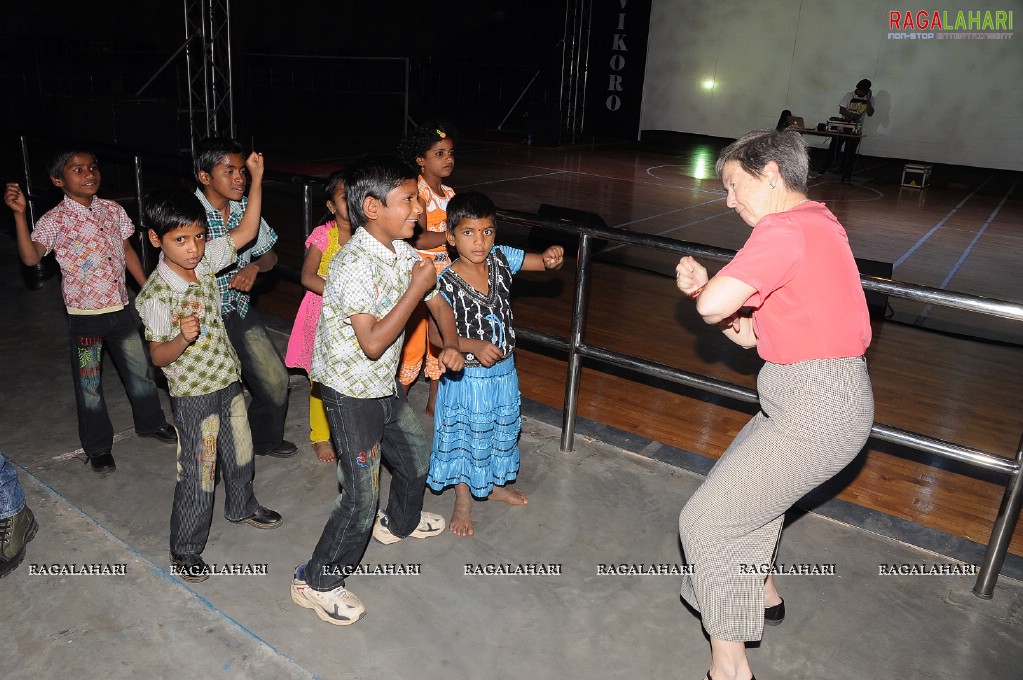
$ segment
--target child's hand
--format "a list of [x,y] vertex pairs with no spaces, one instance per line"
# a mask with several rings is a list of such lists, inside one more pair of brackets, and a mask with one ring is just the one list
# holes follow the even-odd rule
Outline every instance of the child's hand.
[[181,335],[189,345],[195,342],[199,335],[201,329],[198,315],[194,313],[179,319],[179,327]]
[[25,196],[22,192],[18,183],[12,182],[6,184],[4,199],[5,204],[16,214],[21,215],[25,214],[27,207],[27,202]]
[[250,178],[253,183],[261,183],[264,172],[264,163],[263,154],[255,151],[253,151],[246,160],[245,162]]
[[560,246],[550,246],[544,251],[542,255],[544,266],[547,270],[554,270],[558,269],[562,266],[564,259],[564,248]]
[[679,263],[676,267],[676,283],[679,290],[688,295],[708,284],[708,275],[706,269],[701,265],[691,256],[686,256],[680,259]]
[[505,357],[500,348],[489,342],[481,341],[480,347],[472,353],[483,367],[491,367]]
[[444,347],[438,355],[438,362],[443,372],[449,371],[453,372],[457,372],[462,370],[464,366],[464,355],[455,347]]
[[259,267],[254,264],[250,264],[237,272],[232,278],[228,285],[228,288],[238,290],[244,292],[250,292],[259,273]]
[[424,259],[414,263],[411,270],[412,276],[412,280],[410,284],[410,288],[419,291],[424,295],[436,285],[437,276],[436,269],[431,261]]

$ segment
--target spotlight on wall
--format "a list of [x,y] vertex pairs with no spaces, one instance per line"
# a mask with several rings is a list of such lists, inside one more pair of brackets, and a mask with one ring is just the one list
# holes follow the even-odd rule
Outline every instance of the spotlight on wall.
[[703,89],[709,90],[713,90],[716,84],[713,79],[707,79],[702,82]]

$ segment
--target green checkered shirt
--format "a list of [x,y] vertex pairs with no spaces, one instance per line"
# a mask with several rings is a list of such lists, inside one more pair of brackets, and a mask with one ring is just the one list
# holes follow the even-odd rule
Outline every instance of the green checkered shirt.
[[[324,290],[322,309],[315,340],[310,375],[311,379],[329,387],[343,395],[356,398],[375,398],[389,396],[395,393],[396,374],[404,333],[400,334],[378,359],[372,361],[363,352],[351,323],[351,317],[358,314],[371,314],[379,321],[391,311],[408,288],[411,281],[411,267],[422,258],[408,243],[399,240],[393,242],[394,253],[364,229],[360,227],[348,242],[331,260]],[[431,299],[439,290],[435,287],[423,299]]]
[[147,341],[164,342],[172,340],[179,334],[179,318],[195,313],[199,315],[200,335],[179,357],[162,369],[167,379],[170,395],[174,397],[199,396],[222,389],[241,379],[240,362],[228,338],[221,314],[221,297],[216,284],[215,273],[235,260],[237,256],[233,240],[228,236],[209,241],[206,245],[205,253],[195,270],[198,282],[192,283],[185,280],[167,266],[162,258],[155,272],[150,276],[138,295],[135,304],[145,325],[145,337]]

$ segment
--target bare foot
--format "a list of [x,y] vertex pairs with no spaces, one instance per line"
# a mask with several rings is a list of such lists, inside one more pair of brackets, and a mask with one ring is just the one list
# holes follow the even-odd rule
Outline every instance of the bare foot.
[[455,489],[456,497],[452,516],[449,526],[449,530],[456,535],[461,536],[473,536],[474,530],[471,514],[471,506],[473,501],[466,484],[458,484]]
[[313,449],[319,461],[324,462],[336,462],[336,455],[333,447],[331,443],[327,441],[323,441],[313,443]]
[[488,497],[489,500],[504,502],[513,505],[523,506],[528,504],[528,498],[521,492],[515,489],[510,489],[503,486],[495,486]]

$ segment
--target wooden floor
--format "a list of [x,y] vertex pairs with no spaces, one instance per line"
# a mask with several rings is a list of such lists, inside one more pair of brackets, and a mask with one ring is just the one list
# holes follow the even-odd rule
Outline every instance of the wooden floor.
[[[810,198],[825,201],[846,227],[856,257],[895,264],[894,279],[1023,303],[1023,190],[1021,173],[937,166],[929,189],[900,188],[902,161],[862,157],[851,185],[825,175],[811,179]],[[481,142],[459,145],[453,188],[486,191],[500,207],[534,212],[544,203],[597,213],[611,226],[733,249],[740,248],[750,231],[728,207],[712,166],[724,141],[689,137],[670,149],[653,150],[632,145],[545,149]],[[947,311],[892,299],[887,321],[876,321],[868,361],[875,391],[877,421],[1009,457],[1014,456],[1023,428],[1023,324]],[[585,341],[754,388],[760,362],[755,353],[739,349],[708,328],[674,287],[671,274],[676,258],[631,247],[609,248],[598,254]],[[1001,499],[1002,477],[871,439],[863,453],[830,487],[839,498],[948,533],[986,544]],[[753,406],[589,365],[583,374],[578,415],[716,459],[748,418]],[[524,274],[516,279],[516,325],[568,336],[574,261],[558,274]],[[561,357],[520,348],[517,360],[524,397],[561,409],[566,365]],[[267,218],[282,236],[277,248],[284,266],[298,269],[303,253],[295,193],[286,187],[267,191]],[[299,286],[280,280],[258,300],[259,308],[291,319],[301,297]],[[1023,529],[1017,527],[1010,551],[1023,556]]]

